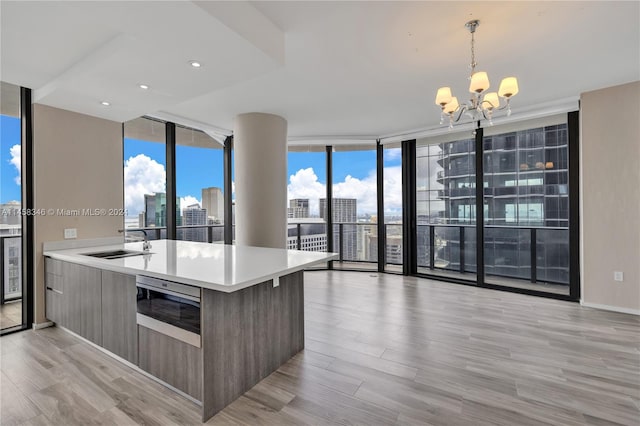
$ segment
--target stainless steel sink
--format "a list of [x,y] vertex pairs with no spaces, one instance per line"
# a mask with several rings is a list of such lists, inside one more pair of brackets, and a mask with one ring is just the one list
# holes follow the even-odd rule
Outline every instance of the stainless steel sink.
[[102,259],[107,259],[109,260],[114,259],[118,259],[126,257],[137,256],[147,254],[149,254],[149,252],[136,251],[132,250],[118,249],[117,250],[113,250],[97,252],[83,253],[81,254],[84,255],[94,257]]

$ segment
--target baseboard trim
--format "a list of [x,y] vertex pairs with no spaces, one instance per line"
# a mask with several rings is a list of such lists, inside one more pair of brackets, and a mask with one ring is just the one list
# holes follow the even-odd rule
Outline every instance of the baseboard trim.
[[582,301],[581,300],[580,304],[585,307],[616,312],[640,316],[640,310],[633,309],[614,306],[608,305],[591,303]]
[[45,321],[47,322],[37,323],[33,323],[32,326],[33,330],[37,330],[46,328],[51,327],[55,324],[54,323],[50,321]]

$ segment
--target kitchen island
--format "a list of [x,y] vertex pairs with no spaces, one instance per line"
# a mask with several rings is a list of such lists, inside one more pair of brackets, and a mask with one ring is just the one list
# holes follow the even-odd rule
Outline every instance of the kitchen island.
[[[206,421],[304,348],[304,310],[303,271],[306,267],[336,259],[336,254],[165,240],[153,241],[149,253],[143,253],[142,243],[133,243],[58,249],[60,245],[45,245],[46,299],[47,317],[58,325],[93,343],[113,355],[202,404],[202,419]],[[96,253],[122,251],[130,251],[122,257],[108,258],[92,257]]]

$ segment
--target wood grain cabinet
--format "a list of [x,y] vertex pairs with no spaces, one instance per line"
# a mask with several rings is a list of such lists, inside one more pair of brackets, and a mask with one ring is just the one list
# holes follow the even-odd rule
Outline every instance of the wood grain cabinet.
[[102,347],[134,364],[138,364],[138,343],[136,319],[136,281],[135,276],[102,270]]
[[102,345],[102,309],[101,270],[45,257],[46,315],[48,319],[99,345]]
[[138,340],[136,318],[136,287],[135,276],[103,270],[45,257],[46,315],[48,319],[103,347],[113,353],[134,364],[138,364]]
[[45,299],[46,317],[50,320],[62,326],[66,326],[65,322],[66,318],[66,307],[63,288],[64,281],[62,275],[62,262],[49,258],[45,258],[45,282],[46,294]]
[[202,400],[202,354],[201,349],[139,325],[139,367],[156,377],[193,397],[198,400]]
[[101,271],[97,269],[67,262],[62,262],[62,275],[64,282],[64,294],[66,313],[65,327],[96,344],[102,345],[102,308]]

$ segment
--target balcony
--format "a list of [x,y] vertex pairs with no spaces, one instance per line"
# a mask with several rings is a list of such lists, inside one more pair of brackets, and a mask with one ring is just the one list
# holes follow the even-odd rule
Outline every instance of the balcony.
[[[486,283],[514,287],[544,291],[560,294],[569,294],[569,241],[567,228],[543,227],[516,227],[492,225],[485,225],[484,263]],[[433,274],[476,281],[476,240],[475,225],[463,225],[439,224],[437,225],[417,225],[418,263],[418,273]]]
[[[485,283],[539,290],[568,295],[569,281],[569,248],[568,229],[564,227],[519,227],[495,225],[485,225]],[[476,281],[476,238],[475,225],[457,224],[417,224],[417,259],[418,273],[446,276]],[[333,262],[333,267],[343,269],[378,270],[378,231],[376,223],[349,222],[333,224],[333,250],[341,255],[338,260]],[[327,251],[328,243],[325,222],[297,222],[288,226],[287,248],[311,251]],[[384,271],[401,272],[403,263],[403,245],[402,224],[398,223],[384,224]],[[223,243],[223,225],[178,226],[178,239],[216,243]],[[144,228],[152,239],[164,238],[165,228],[152,228]]]
[[21,325],[22,323],[22,262],[21,264],[22,255],[21,234],[14,234],[6,236],[0,236],[0,254],[1,258],[0,281],[1,286],[0,293],[0,328],[4,329]]

